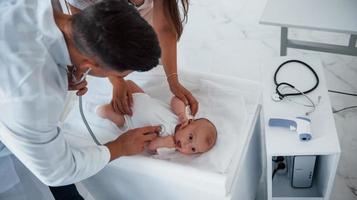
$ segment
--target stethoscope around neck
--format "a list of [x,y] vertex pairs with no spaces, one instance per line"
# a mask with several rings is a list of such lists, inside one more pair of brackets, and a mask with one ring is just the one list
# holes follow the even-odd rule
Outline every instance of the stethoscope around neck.
[[[85,126],[87,129],[93,140],[97,145],[101,145],[101,144],[95,135],[90,126],[86,118],[84,113],[83,108],[82,96],[79,96],[79,108],[80,114]],[[71,78],[71,82],[74,84],[78,84],[84,81],[91,70],[90,66],[84,73],[83,73],[79,79],[77,78],[76,77],[76,71],[78,70],[76,66],[74,66],[70,69],[71,70],[67,69],[68,76],[72,77]]]
[[[318,87],[319,83],[319,78],[317,74],[313,68],[311,66],[304,62],[299,60],[288,60],[279,65],[274,74],[275,93],[273,94],[272,95],[272,100],[276,102],[280,102],[284,100],[285,99],[287,99],[297,104],[313,108],[305,114],[308,115],[315,111],[315,110],[321,99],[321,96],[318,97],[318,101],[316,104],[307,94],[312,92],[313,91]],[[282,67],[289,63],[298,63],[305,67],[311,71],[315,78],[315,83],[310,89],[303,91],[297,88],[292,84],[287,82],[282,82],[278,83],[277,78],[278,74]],[[295,101],[288,97],[292,97],[294,96],[303,96],[308,100],[310,104],[305,104],[299,103]],[[296,91],[294,92],[284,92],[284,89],[288,89]]]

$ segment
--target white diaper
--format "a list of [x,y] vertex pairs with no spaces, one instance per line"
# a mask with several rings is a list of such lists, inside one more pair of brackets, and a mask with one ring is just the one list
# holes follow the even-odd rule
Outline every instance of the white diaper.
[[174,134],[176,125],[179,123],[178,118],[173,112],[168,104],[156,99],[155,99],[144,93],[134,93],[133,96],[133,108],[132,106],[133,116],[124,115],[125,123],[124,127],[127,129],[131,129],[146,126],[153,126],[160,125],[162,129],[159,136],[166,136]]

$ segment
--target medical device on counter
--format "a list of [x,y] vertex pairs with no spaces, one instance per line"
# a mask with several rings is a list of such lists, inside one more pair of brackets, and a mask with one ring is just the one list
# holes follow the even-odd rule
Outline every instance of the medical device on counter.
[[290,162],[289,169],[289,173],[291,180],[291,186],[295,188],[308,188],[312,187],[312,185],[314,174],[317,156],[315,155],[301,155],[297,156],[294,156],[288,157],[288,162]]
[[[319,78],[317,74],[313,68],[311,66],[304,62],[299,60],[287,60],[278,67],[274,74],[274,84],[276,85],[275,92],[272,96],[272,100],[276,102],[280,102],[286,99],[297,104],[303,105],[303,106],[312,108],[310,111],[306,112],[306,115],[310,115],[313,111],[314,112],[321,99],[321,96],[318,97],[318,101],[316,104],[307,94],[313,91],[318,87],[319,83]],[[278,83],[277,80],[277,76],[281,68],[287,64],[289,63],[298,63],[304,66],[312,72],[315,78],[316,82],[313,87],[305,91],[302,91],[290,83],[286,82],[282,82]],[[297,96],[301,96],[301,95],[305,97],[309,102],[311,104],[303,104],[295,101],[290,98],[290,97]],[[296,91],[294,92],[286,93],[283,91],[287,89],[290,89]]]
[[310,129],[311,119],[306,116],[302,116],[304,117],[298,117],[289,119],[287,118],[270,118],[269,121],[269,126],[274,127],[278,127],[287,128],[291,130],[292,131],[296,131],[301,142],[302,141],[307,141],[311,140],[312,136]]

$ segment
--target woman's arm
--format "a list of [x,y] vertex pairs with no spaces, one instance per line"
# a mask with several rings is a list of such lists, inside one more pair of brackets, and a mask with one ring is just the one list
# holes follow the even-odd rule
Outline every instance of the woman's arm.
[[182,86],[179,82],[177,74],[177,44],[178,36],[173,24],[169,16],[165,13],[165,9],[163,5],[164,0],[154,0],[153,13],[153,23],[154,29],[157,34],[162,52],[162,56],[161,57],[168,83],[169,83],[171,92],[174,94],[186,104],[189,104],[191,108],[193,114],[196,114],[198,109],[198,102],[187,89]]
[[154,29],[158,36],[159,41],[162,52],[162,56],[161,57],[165,72],[167,76],[172,74],[177,73],[177,42],[178,36],[175,29],[173,23],[168,18],[170,17],[165,14],[165,9],[163,5],[163,0],[154,0],[153,13],[153,25]]

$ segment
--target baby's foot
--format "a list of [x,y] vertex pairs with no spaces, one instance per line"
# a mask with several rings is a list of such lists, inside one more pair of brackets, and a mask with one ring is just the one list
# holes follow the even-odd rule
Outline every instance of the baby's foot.
[[96,114],[102,118],[107,119],[110,117],[112,110],[110,107],[112,105],[107,104],[106,105],[98,106],[95,111]]
[[102,118],[107,119],[111,121],[117,125],[117,126],[122,127],[124,125],[125,121],[124,116],[114,112],[113,108],[112,108],[111,104],[105,104],[107,105],[103,105],[96,108],[96,111],[95,111],[98,116]]

